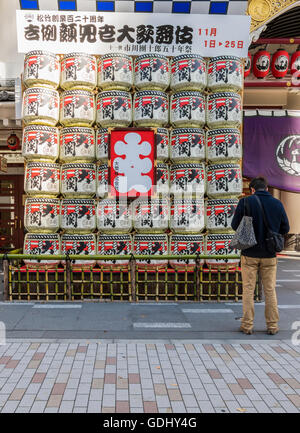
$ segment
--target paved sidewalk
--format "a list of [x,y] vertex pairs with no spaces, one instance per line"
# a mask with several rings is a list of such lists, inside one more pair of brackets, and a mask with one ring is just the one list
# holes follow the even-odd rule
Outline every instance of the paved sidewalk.
[[300,346],[293,346],[290,341],[277,340],[271,336],[269,340],[257,340],[249,342],[245,340],[203,342],[203,340],[171,341],[154,340],[147,342],[119,340],[113,343],[108,340],[96,341],[76,340],[32,341],[9,340],[5,346],[0,346],[0,412],[94,412],[154,413],[203,412],[245,412],[300,413]]

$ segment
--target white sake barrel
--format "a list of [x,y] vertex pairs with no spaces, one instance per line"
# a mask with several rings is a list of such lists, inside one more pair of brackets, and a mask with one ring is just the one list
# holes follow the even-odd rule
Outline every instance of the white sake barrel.
[[118,201],[111,199],[106,199],[98,202],[97,209],[97,226],[98,230],[102,232],[127,233],[131,231],[132,227],[131,209],[127,202]]
[[90,126],[94,123],[95,119],[95,104],[94,95],[92,91],[77,89],[75,90],[69,90],[65,91],[61,94],[60,115],[60,123],[64,126]]
[[170,228],[176,233],[188,233],[199,234],[205,227],[205,216],[204,199],[174,199],[171,205],[171,209]]
[[27,231],[34,233],[46,233],[57,232],[60,226],[60,200],[57,198],[44,198],[28,197],[25,202],[25,216],[24,225]]
[[97,124],[103,127],[125,127],[129,126],[132,122],[132,106],[131,93],[124,91],[107,91],[98,93],[97,98]]
[[194,161],[198,162],[205,159],[205,134],[204,130],[195,128],[179,128],[171,130],[170,149],[170,159],[176,162],[189,162]]
[[222,93],[215,93],[208,95],[207,105],[207,109],[206,113],[207,117],[206,122],[209,128],[215,129],[213,128],[236,127],[240,127],[242,123],[242,106],[241,97],[239,94],[231,92],[226,92]]
[[175,196],[191,196],[195,195],[198,197],[202,197],[205,192],[205,167],[204,163],[187,163],[185,164],[177,164],[171,165],[170,170],[170,192]]
[[55,126],[59,120],[59,95],[58,91],[50,88],[42,87],[32,87],[26,89],[23,96],[23,100],[22,115],[23,120],[26,125],[31,124],[40,124],[52,126]]
[[94,89],[97,84],[97,75],[96,60],[95,56],[89,54],[83,53],[69,53],[64,55],[61,61],[61,79],[60,84],[63,89],[79,88],[84,89]]
[[133,71],[132,58],[126,54],[118,53],[109,53],[101,56],[98,62],[98,86],[105,90],[130,90],[133,84]]
[[93,197],[96,193],[96,165],[88,163],[70,163],[66,164],[62,164],[61,169],[61,192],[64,197],[68,198],[75,197],[86,198]]
[[[206,245],[205,250],[207,255],[233,255],[240,254],[240,251],[235,249],[230,248],[230,243],[234,235],[234,232],[226,234],[208,234],[206,237]],[[239,259],[212,259],[208,258],[210,259],[206,259],[206,263],[208,266],[215,267],[226,268],[235,267],[239,265]]]
[[96,204],[95,200],[91,199],[63,199],[61,203],[61,228],[67,233],[89,233],[93,232],[96,228]]
[[168,261],[169,260],[163,259],[163,255],[168,255],[168,236],[164,234],[134,234],[133,255],[161,255],[163,260],[154,260],[150,259],[142,260],[136,260],[137,268],[142,269],[152,269],[163,268],[167,267]]
[[[23,253],[27,255],[31,254],[32,255],[60,255],[61,253],[60,235],[55,233],[51,234],[47,234],[27,233],[24,239],[24,246]],[[33,259],[24,259],[24,262],[28,268],[46,268],[50,269],[58,266],[61,260],[42,260],[38,261]]]
[[139,232],[163,232],[168,229],[169,225],[170,211],[169,207],[169,203],[167,199],[139,198],[133,202],[133,214],[134,228]]
[[55,163],[33,162],[28,162],[25,169],[24,186],[25,192],[29,195],[33,195],[42,197],[47,196],[55,196],[59,195],[60,191],[60,165]]
[[208,62],[208,69],[207,84],[209,89],[213,91],[237,91],[242,90],[243,86],[243,66],[242,59],[238,57],[232,56],[219,56],[210,58]]
[[[204,235],[179,235],[173,234],[170,238],[170,255],[178,256],[178,259],[174,259],[168,260],[171,266],[176,269],[183,270],[181,269],[192,271],[194,270],[196,265],[196,260],[183,258],[184,255],[197,255],[204,254]],[[203,265],[205,260],[201,259],[199,264]]]
[[242,158],[242,143],[240,131],[238,129],[230,128],[225,128],[221,129],[207,130],[206,151],[207,159],[212,162],[224,160],[238,160]]
[[41,84],[50,86],[55,89],[59,86],[60,72],[60,63],[59,56],[55,54],[44,51],[37,50],[26,53],[24,61],[24,70],[23,81],[26,87],[30,87]]
[[202,56],[195,54],[184,54],[173,57],[171,64],[171,89],[175,91],[186,90],[203,90],[207,84],[207,80],[206,63]]
[[[63,234],[61,237],[61,247],[63,255],[77,255],[88,256],[96,254],[96,236],[93,234]],[[96,260],[76,260],[75,263],[72,263],[72,267],[76,268],[77,267],[90,269],[96,264]],[[65,260],[61,262],[65,265]]]
[[[132,240],[131,235],[127,234],[117,235],[109,234],[98,234],[98,247],[97,254],[99,255],[108,256],[115,255],[119,256],[124,255],[130,255],[132,248]],[[124,269],[128,268],[129,260],[98,260],[97,262],[101,268],[112,268],[113,270],[117,270]]]
[[231,223],[238,203],[238,199],[233,198],[231,199],[211,199],[207,200],[206,207],[206,226],[209,231],[226,231],[231,230]]
[[192,127],[201,128],[205,123],[205,98],[203,94],[199,92],[195,91],[184,91],[175,93],[171,96],[170,109],[170,123],[175,127]]
[[167,93],[161,91],[151,90],[143,90],[135,93],[134,97],[133,110],[133,120],[135,125],[140,126],[145,126],[162,127],[167,125],[169,120],[169,108],[168,97]]
[[208,197],[213,198],[219,198],[228,196],[228,197],[241,195],[243,187],[241,169],[239,164],[231,164],[212,164],[207,167],[207,193]]
[[104,164],[97,166],[97,182],[96,193],[97,197],[103,198],[104,197],[108,194],[108,186],[109,188],[108,181],[108,164]]
[[93,162],[95,159],[95,138],[94,129],[85,127],[71,127],[67,128],[62,128],[60,132],[60,160],[64,162],[85,162],[83,161]]
[[156,137],[156,152],[157,160],[162,161],[166,161],[169,157],[169,134],[168,129],[164,128],[157,128]]
[[54,162],[58,158],[59,152],[59,132],[58,128],[46,126],[38,125],[29,125],[23,129],[22,152],[23,157],[28,160],[50,161]]
[[135,58],[134,69],[134,83],[136,88],[139,89],[166,90],[169,86],[170,80],[170,68],[168,58],[160,54],[149,54],[151,53],[141,55]]
[[169,194],[170,184],[170,177],[169,168],[168,164],[158,162],[156,168],[156,193],[159,195],[165,195]]
[[108,153],[109,139],[110,135],[108,129],[106,128],[96,129],[96,156],[97,160],[106,161],[108,160]]

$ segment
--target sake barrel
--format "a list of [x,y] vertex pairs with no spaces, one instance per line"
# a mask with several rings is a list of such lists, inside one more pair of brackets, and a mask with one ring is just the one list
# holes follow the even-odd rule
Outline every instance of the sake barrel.
[[159,195],[165,195],[169,194],[169,180],[170,176],[169,171],[169,167],[166,163],[162,163],[158,162],[156,168],[156,193]]
[[118,53],[109,53],[101,56],[98,62],[98,86],[103,89],[108,90],[112,89],[125,90],[127,91],[130,90],[133,84],[133,75],[132,58],[126,54]]
[[206,226],[208,230],[213,231],[226,231],[231,230],[231,223],[238,203],[238,199],[234,198],[230,199],[211,199],[207,200],[206,207]]
[[75,90],[69,90],[65,91],[61,94],[60,115],[60,123],[64,126],[90,126],[94,123],[95,119],[95,106],[94,95],[92,91],[77,89]]
[[25,90],[23,97],[22,117],[25,124],[42,124],[51,126],[55,126],[59,120],[59,95],[58,91],[50,88],[44,87],[30,87]]
[[88,233],[93,232],[96,228],[96,204],[95,200],[91,199],[63,199],[61,203],[61,228],[67,233]]
[[60,165],[55,163],[35,162],[28,162],[25,169],[24,188],[25,192],[29,195],[42,196],[40,197],[49,196],[55,196],[59,195],[60,191]]
[[97,77],[96,58],[92,55],[84,53],[69,53],[64,55],[61,61],[61,79],[60,84],[63,89],[79,88],[82,89],[95,89],[97,82]]
[[167,199],[139,198],[133,202],[133,214],[134,228],[139,232],[162,232],[168,229],[169,223],[169,213],[170,215],[169,203]]
[[170,86],[172,90],[176,91],[185,90],[203,90],[207,84],[207,80],[206,63],[202,56],[195,54],[184,54],[173,57],[171,65],[171,82]]
[[219,56],[210,58],[208,62],[208,69],[207,84],[209,89],[213,91],[223,91],[230,90],[237,91],[242,90],[243,86],[243,68],[242,59],[234,56]]
[[97,184],[96,191],[97,197],[103,198],[104,196],[108,194],[109,190],[108,179],[108,164],[103,164],[98,166],[97,167]]
[[[64,234],[61,236],[62,252],[63,255],[77,255],[88,256],[96,254],[96,236],[93,234]],[[88,268],[92,268],[96,264],[96,260],[81,260],[79,259],[72,263],[72,267]],[[65,265],[65,260],[61,262]]]
[[170,170],[170,192],[175,196],[188,196],[197,195],[197,197],[202,197],[205,192],[205,167],[204,163],[187,163],[185,164],[177,164],[171,165]]
[[[178,256],[178,258],[169,260],[170,265],[176,269],[182,270],[182,269],[191,271],[195,269],[196,264],[196,260],[184,258],[183,256],[188,255],[197,255],[204,254],[204,235],[176,235],[172,234],[170,238],[170,254],[173,255]],[[200,260],[199,262],[202,266],[204,264],[204,260]]]
[[239,164],[231,164],[212,164],[207,167],[207,195],[211,198],[215,198],[227,196],[234,196],[241,195],[243,186],[242,179],[241,169]]
[[102,129],[97,129],[96,134],[96,156],[97,160],[106,161],[108,160],[108,154],[109,136],[109,132],[107,128],[100,128]]
[[222,93],[215,93],[208,95],[207,110],[207,124],[209,128],[238,127],[242,124],[242,116],[241,97],[239,94],[231,92],[226,92]]
[[170,80],[170,70],[168,58],[160,54],[152,54],[144,54],[136,57],[134,67],[134,83],[136,88],[139,89],[166,90],[169,86]]
[[52,161],[53,162],[58,158],[59,152],[59,132],[58,128],[46,126],[38,125],[30,125],[23,128],[22,150],[22,154],[25,159],[29,160]]
[[202,231],[205,227],[205,216],[204,199],[174,199],[171,205],[171,209],[170,228],[176,233],[193,233],[197,234]]
[[133,253],[135,255],[161,255],[162,259],[156,260],[149,259],[141,260],[140,259],[136,260],[137,268],[144,269],[152,269],[163,268],[167,266],[168,260],[163,258],[163,255],[168,255],[168,236],[164,234],[134,234]]
[[106,91],[98,93],[97,98],[97,124],[103,127],[125,127],[129,126],[132,122],[132,106],[131,93],[124,91]]
[[169,108],[168,97],[167,93],[161,91],[149,90],[143,90],[135,93],[134,97],[134,101],[133,120],[136,126],[147,126],[160,127],[168,125],[169,115]]
[[96,192],[96,165],[87,163],[69,163],[61,165],[61,192],[66,198],[72,197],[76,197],[86,198],[93,197]]
[[[115,255],[119,256],[124,255],[130,255],[132,248],[132,240],[131,235],[127,234],[117,235],[109,234],[98,234],[98,247],[97,253],[98,255],[107,256]],[[124,269],[128,268],[129,262],[128,258],[125,260],[98,260],[97,263],[103,268],[112,268],[113,270],[117,270]]]
[[180,128],[171,130],[170,151],[170,159],[176,162],[196,161],[197,162],[205,159],[205,134],[204,130],[195,128]]
[[168,129],[164,128],[157,128],[156,137],[156,148],[157,160],[164,161],[168,159],[169,157],[169,136]]
[[26,87],[30,87],[41,84],[50,86],[56,89],[59,85],[60,73],[60,65],[59,56],[55,54],[40,50],[30,51],[31,52],[26,53],[24,61],[24,70],[23,81]]
[[198,128],[202,127],[205,123],[205,98],[203,94],[199,92],[195,91],[183,91],[175,93],[171,96],[170,109],[170,123],[175,127],[194,127]]
[[[26,233],[24,240],[24,246],[23,253],[27,255],[53,255],[53,257],[61,254],[60,235],[55,233],[50,234]],[[42,260],[38,261],[33,259],[23,259],[26,266],[30,268],[53,268],[59,265],[60,260]]]
[[[208,234],[206,237],[206,245],[205,249],[206,251],[206,255],[233,255],[240,254],[240,250],[233,249],[230,247],[230,243],[234,235],[234,232],[226,234]],[[215,267],[226,268],[235,267],[239,265],[239,259],[212,259],[208,258],[210,259],[206,259],[206,263],[208,266]]]
[[224,160],[238,160],[242,158],[242,148],[241,135],[239,129],[229,128],[224,128],[222,129],[215,129],[207,131],[206,150],[207,159],[212,162]]
[[64,162],[80,162],[88,161],[90,162],[95,160],[95,138],[94,129],[85,127],[70,127],[61,129],[60,134],[60,160]]
[[122,200],[118,201],[111,199],[106,199],[98,202],[97,209],[97,227],[99,231],[104,232],[112,232],[127,233],[131,231],[132,227],[132,220],[131,209],[127,202]]
[[57,232],[60,226],[60,200],[57,198],[44,198],[28,197],[25,202],[25,218],[24,225],[27,231],[33,233],[46,233]]

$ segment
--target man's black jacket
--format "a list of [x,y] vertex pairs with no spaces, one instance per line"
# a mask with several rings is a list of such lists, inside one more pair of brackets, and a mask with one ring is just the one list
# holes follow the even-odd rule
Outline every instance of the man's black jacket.
[[[266,258],[275,257],[277,254],[271,254],[267,251],[265,242],[266,234],[262,213],[256,198],[253,195],[246,198],[242,198],[239,202],[234,215],[231,226],[235,231],[237,229],[241,220],[244,215],[244,200],[247,199],[249,204],[250,214],[253,218],[253,225],[255,234],[258,244],[248,249],[242,250],[241,254],[245,256],[260,258]],[[273,197],[269,192],[260,190],[255,192],[261,201],[269,226],[272,231],[280,233],[283,235],[289,232],[289,222],[286,213],[282,204],[279,200]]]

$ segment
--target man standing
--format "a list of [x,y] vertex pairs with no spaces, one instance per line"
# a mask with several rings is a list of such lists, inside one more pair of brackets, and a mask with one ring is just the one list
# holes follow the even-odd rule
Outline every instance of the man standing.
[[263,177],[256,177],[250,182],[249,187],[252,195],[239,201],[231,225],[234,230],[237,229],[244,214],[244,201],[247,200],[250,212],[249,216],[253,216],[253,226],[257,242],[255,246],[242,250],[241,255],[241,267],[243,290],[242,298],[243,302],[243,314],[240,331],[246,334],[252,334],[253,330],[254,312],[254,293],[258,270],[260,271],[265,297],[265,316],[268,334],[273,335],[279,331],[278,325],[279,317],[275,287],[276,283],[277,261],[276,254],[268,252],[265,240],[266,236],[266,228],[264,224],[263,216],[256,195],[261,201],[270,230],[285,235],[289,230],[289,222],[282,203],[268,192],[267,180]]

